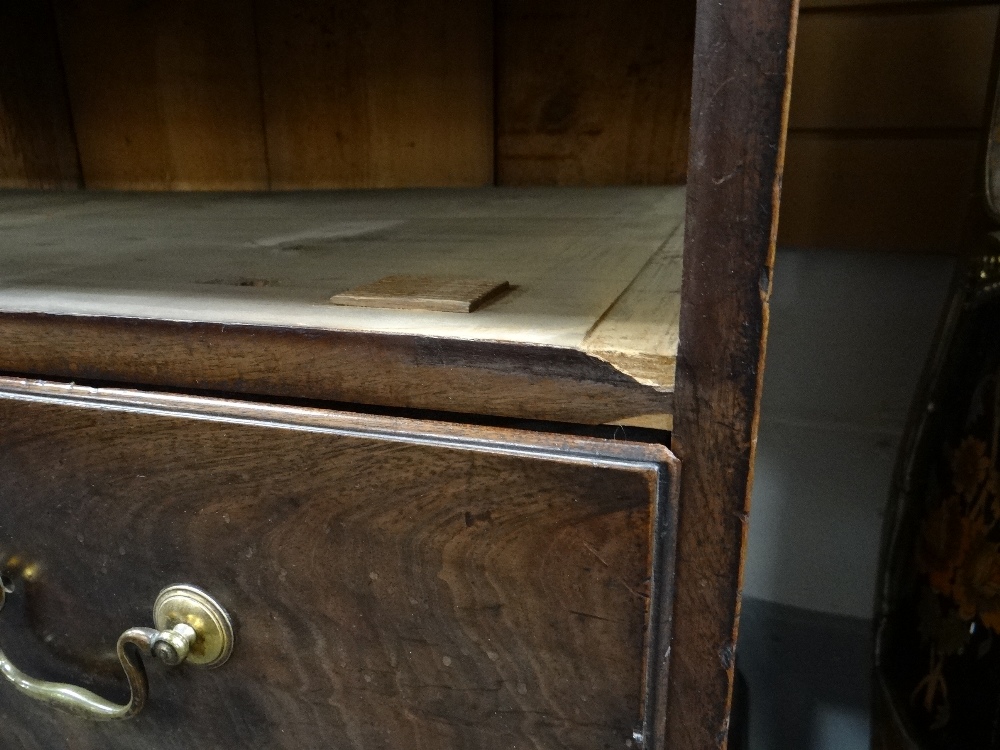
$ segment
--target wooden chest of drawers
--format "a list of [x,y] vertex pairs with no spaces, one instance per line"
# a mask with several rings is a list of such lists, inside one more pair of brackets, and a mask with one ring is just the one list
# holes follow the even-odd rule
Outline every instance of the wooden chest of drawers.
[[[0,748],[310,748],[495,750],[501,748],[722,748],[727,743],[742,560],[765,340],[796,7],[779,1],[702,4],[696,25],[693,2],[498,3],[292,0],[152,3],[29,0],[0,9],[0,188],[0,262],[0,720]],[[485,300],[441,299],[441,289],[497,289]]]
[[[219,602],[233,623],[232,658],[201,676],[188,663],[131,688],[146,705],[134,722],[89,731],[80,747],[227,747],[625,747],[651,735],[656,713],[664,710],[667,664],[658,641],[669,642],[678,464],[656,431],[660,444],[574,436],[537,420],[565,414],[578,423],[607,417],[652,423],[669,418],[675,327],[653,336],[648,322],[676,319],[677,293],[647,301],[649,279],[679,284],[679,242],[661,242],[679,231],[683,189],[648,190],[412,193],[404,197],[88,196],[9,195],[2,199],[8,281],[0,296],[8,369],[47,375],[50,381],[6,379],[0,386],[0,494],[10,506],[0,522],[0,545],[9,582],[4,617],[27,621],[30,635],[7,647],[8,678],[74,683],[62,654],[101,696],[113,692],[122,672],[116,648],[120,632],[149,623],[156,593],[172,583],[195,585]],[[515,289],[473,314],[333,305],[327,298],[371,274],[371,253],[385,268],[434,273],[443,249],[474,272],[484,262],[508,275]],[[42,686],[32,682],[5,721],[43,739],[68,732]],[[534,432],[400,415],[399,407],[468,411],[534,418]],[[162,386],[172,393],[52,383],[53,376]],[[594,349],[607,326],[628,328],[633,351]],[[334,411],[330,401],[396,409],[392,416]],[[261,403],[266,395],[322,399],[324,408]],[[175,393],[191,386],[244,395],[242,402]],[[538,270],[559,261],[552,238],[572,248],[573,269]],[[590,363],[590,367],[551,367],[558,356]],[[95,718],[82,701],[67,706]],[[364,360],[380,356],[386,372]]]

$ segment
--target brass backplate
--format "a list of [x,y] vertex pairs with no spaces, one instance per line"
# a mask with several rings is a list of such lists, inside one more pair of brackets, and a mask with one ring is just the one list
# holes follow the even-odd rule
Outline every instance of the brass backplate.
[[178,584],[162,589],[154,604],[153,617],[155,626],[159,631],[169,630],[181,623],[186,623],[194,629],[196,637],[190,648],[186,663],[209,667],[221,666],[231,655],[234,639],[233,627],[228,613],[213,597],[197,587],[186,584]]

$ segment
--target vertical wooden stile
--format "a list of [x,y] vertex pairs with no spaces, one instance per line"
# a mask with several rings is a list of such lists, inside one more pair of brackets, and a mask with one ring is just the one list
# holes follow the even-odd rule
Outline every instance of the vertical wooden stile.
[[663,732],[655,747],[689,750],[726,747],[734,674],[739,605],[767,328],[797,14],[798,0],[737,0],[725,3],[699,1],[695,46],[691,138],[673,446],[682,464],[673,642],[660,656],[669,660],[668,698],[657,723]]

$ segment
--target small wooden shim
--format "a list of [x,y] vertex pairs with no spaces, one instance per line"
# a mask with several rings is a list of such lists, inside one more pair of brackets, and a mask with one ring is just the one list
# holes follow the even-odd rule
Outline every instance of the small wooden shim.
[[510,286],[507,281],[499,281],[441,276],[392,275],[332,296],[330,300],[333,304],[347,306],[470,313],[486,302],[508,290]]

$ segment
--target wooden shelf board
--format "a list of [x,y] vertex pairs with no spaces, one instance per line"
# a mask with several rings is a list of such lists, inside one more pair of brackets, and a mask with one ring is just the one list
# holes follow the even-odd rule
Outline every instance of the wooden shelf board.
[[[525,372],[532,370],[532,348],[575,351],[609,366],[643,389],[671,396],[676,349],[684,191],[682,187],[610,188],[503,188],[250,194],[0,193],[0,316],[35,315],[355,334],[522,347]],[[512,289],[470,314],[331,305],[330,297],[399,273],[508,280]],[[532,404],[523,403],[515,416],[532,415]],[[649,415],[647,405],[621,419]]]

